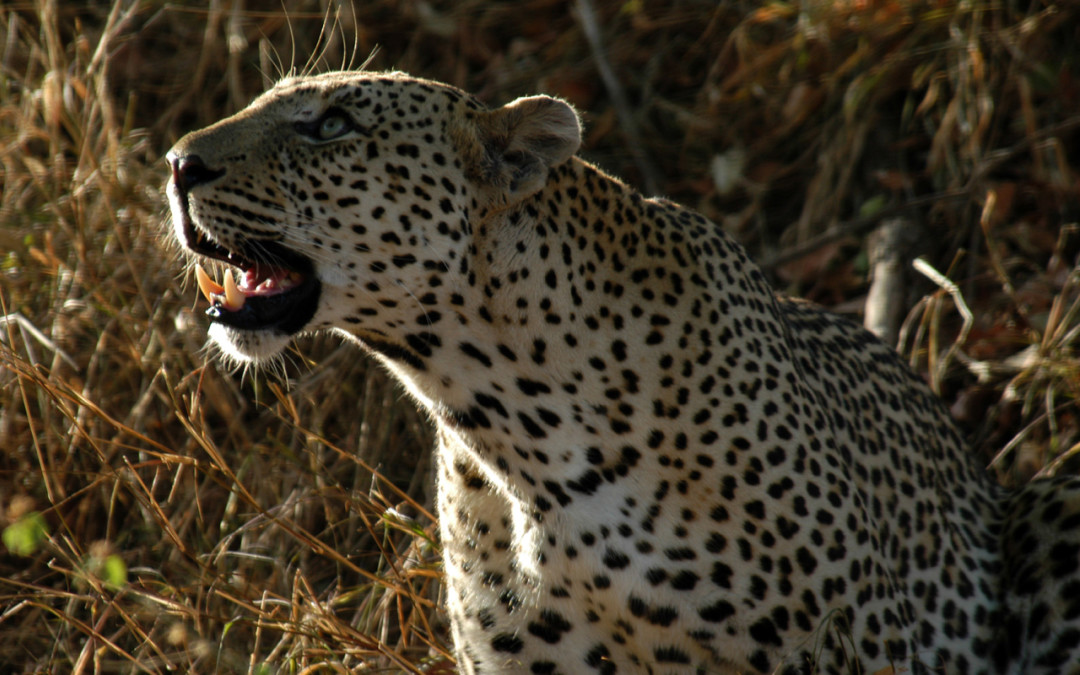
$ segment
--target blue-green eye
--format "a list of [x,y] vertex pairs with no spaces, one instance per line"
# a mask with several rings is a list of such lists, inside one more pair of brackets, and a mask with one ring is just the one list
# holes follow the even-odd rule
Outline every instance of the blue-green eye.
[[320,140],[328,140],[339,136],[345,133],[349,130],[349,121],[345,118],[343,114],[331,114],[323,117],[317,129],[317,135]]
[[331,108],[317,119],[310,122],[295,122],[295,127],[299,133],[303,134],[317,141],[329,141],[346,134],[355,129],[352,121],[345,112],[337,108]]

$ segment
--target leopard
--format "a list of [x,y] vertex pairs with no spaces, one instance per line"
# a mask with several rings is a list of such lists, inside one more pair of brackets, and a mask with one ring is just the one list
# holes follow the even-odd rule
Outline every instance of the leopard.
[[[384,366],[435,424],[435,494],[449,627],[457,668],[464,673],[1080,673],[1080,479],[1066,476],[1003,489],[974,457],[943,404],[892,348],[849,320],[775,291],[742,246],[713,221],[670,200],[646,196],[579,156],[583,131],[578,110],[561,98],[536,94],[494,107],[453,86],[400,73],[362,70],[286,76],[233,116],[183,136],[167,154],[172,230],[209,301],[209,337],[229,359],[256,366],[278,359],[296,336],[325,332],[340,335]],[[220,283],[202,268],[228,270]]]

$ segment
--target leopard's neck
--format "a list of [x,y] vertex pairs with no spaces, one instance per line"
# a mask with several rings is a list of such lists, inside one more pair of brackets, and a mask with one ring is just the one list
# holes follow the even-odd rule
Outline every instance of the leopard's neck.
[[[445,430],[461,437],[492,477],[543,507],[614,485],[635,466],[645,462],[651,471],[671,471],[671,485],[685,481],[698,454],[731,441],[730,425],[750,424],[760,413],[760,403],[742,401],[726,378],[728,363],[748,358],[763,363],[760,377],[777,381],[794,375],[775,302],[759,271],[740,248],[704,217],[663,201],[646,199],[577,158],[551,171],[546,188],[521,204],[476,218],[464,262],[445,276],[436,292],[446,296],[437,342],[406,336],[404,346],[424,344],[416,364],[384,356],[384,360]],[[702,396],[714,398],[713,410],[690,406],[689,401]]]

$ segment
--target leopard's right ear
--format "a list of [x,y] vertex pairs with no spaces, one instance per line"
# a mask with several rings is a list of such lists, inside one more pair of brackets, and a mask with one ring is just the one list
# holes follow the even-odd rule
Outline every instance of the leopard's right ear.
[[481,113],[476,117],[476,137],[481,150],[471,173],[481,182],[501,193],[507,205],[520,201],[540,190],[547,180],[549,169],[567,161],[578,149],[581,143],[581,125],[576,111],[565,101],[547,96],[534,96],[518,99],[498,109]]

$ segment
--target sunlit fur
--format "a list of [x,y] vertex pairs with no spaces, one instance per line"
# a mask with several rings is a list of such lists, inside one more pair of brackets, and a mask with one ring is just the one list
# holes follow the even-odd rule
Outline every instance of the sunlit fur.
[[[575,156],[582,133],[576,113],[559,99],[531,96],[491,110],[454,88],[396,73],[345,72],[285,79],[234,117],[180,139],[171,158],[196,156],[223,175],[183,193],[169,188],[175,215],[186,206],[202,235],[233,251],[256,239],[273,239],[311,260],[323,290],[307,331],[331,330],[349,337],[386,366],[438,424],[438,504],[454,650],[462,673],[661,673],[1041,673],[1076,672],[1080,656],[1080,484],[1072,479],[1035,483],[1015,493],[1001,492],[972,460],[945,410],[891,349],[858,327],[812,306],[776,296],[740,246],[704,217],[664,200],[648,199]],[[291,335],[213,326],[211,336],[233,359],[261,361],[283,351]]]

